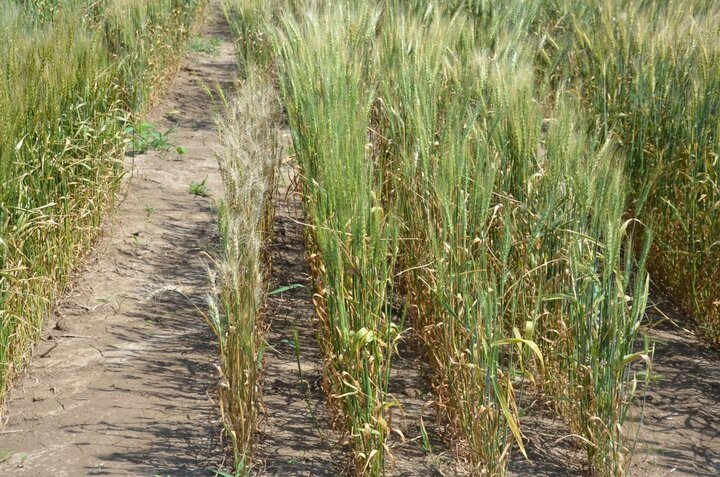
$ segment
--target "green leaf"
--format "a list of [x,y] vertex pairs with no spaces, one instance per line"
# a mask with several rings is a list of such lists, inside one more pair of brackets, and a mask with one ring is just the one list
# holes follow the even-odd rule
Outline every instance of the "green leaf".
[[266,295],[270,296],[294,289],[301,288],[306,288],[304,285],[300,284],[292,284],[284,286],[275,289],[267,293],[269,294]]

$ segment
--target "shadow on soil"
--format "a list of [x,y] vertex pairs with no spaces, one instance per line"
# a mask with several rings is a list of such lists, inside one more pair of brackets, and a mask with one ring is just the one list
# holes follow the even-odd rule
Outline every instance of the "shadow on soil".
[[[653,380],[647,392],[644,411],[638,400],[628,421],[629,429],[637,429],[637,423],[642,420],[632,465],[627,475],[635,477],[714,477],[720,474],[720,355],[715,351],[704,348],[692,331],[693,327],[683,315],[666,302],[656,301],[654,312],[649,313],[645,330],[651,342],[656,343],[652,371]],[[512,475],[556,477],[588,475],[586,455],[578,442],[569,437],[566,425],[541,403],[530,403],[527,408],[528,414],[523,420],[529,463],[516,452],[511,461],[510,470]],[[650,294],[657,300],[662,296],[656,291]],[[639,364],[633,369],[638,372],[646,370]]]
[[[655,305],[656,311],[650,314],[648,336],[655,344],[652,373],[654,380],[647,393],[645,409],[637,447],[637,475],[660,475],[710,477],[720,475],[720,354],[703,346],[693,334],[693,326],[682,314],[667,302],[658,300]],[[646,465],[655,466],[654,474],[649,474]]]
[[[268,296],[265,319],[269,328],[265,336],[268,347],[265,358],[264,371],[262,420],[259,431],[256,455],[259,465],[258,476],[303,476],[334,477],[345,475],[349,450],[342,442],[342,436],[333,432],[322,384],[323,359],[317,342],[318,322],[312,299],[312,285],[305,259],[303,230],[301,226],[290,218],[298,213],[297,208],[279,205],[275,225],[275,236],[270,249],[272,257],[272,289],[290,285],[303,286]],[[302,381],[297,366],[293,333],[296,329],[302,370]]]
[[[132,299],[121,305],[120,312],[131,321],[114,325],[110,331],[116,344],[102,349],[106,373],[122,385],[112,385],[112,396],[121,399],[108,407],[107,414],[135,415],[137,420],[115,425],[105,419],[66,431],[71,433],[105,434],[112,437],[115,452],[102,456],[106,468],[86,468],[89,475],[115,474],[113,463],[126,470],[129,463],[134,464],[139,472],[152,472],[165,475],[198,475],[198,463],[208,459],[206,470],[223,458],[217,454],[221,447],[218,441],[220,429],[214,406],[205,421],[216,423],[211,426],[205,425],[204,435],[198,440],[198,423],[190,419],[174,421],[169,426],[153,416],[164,414],[175,415],[184,410],[173,403],[206,402],[215,395],[214,382],[215,371],[212,362],[199,360],[198,356],[216,356],[216,340],[207,324],[202,321],[197,307],[204,310],[204,292],[207,287],[207,271],[199,255],[218,240],[213,221],[175,222],[173,218],[180,216],[175,209],[184,207],[172,204],[170,195],[160,218],[162,246],[145,257],[142,246],[125,246],[124,268],[132,269],[134,263],[152,281],[133,293]],[[152,406],[139,412],[125,405],[121,396],[139,394],[150,397]],[[124,446],[122,442],[134,440],[143,435],[143,440],[154,444],[140,454],[132,445]],[[207,216],[209,209],[208,199],[198,199],[198,211]],[[101,395],[109,390],[103,388],[89,389]],[[197,290],[187,295],[184,290]]]

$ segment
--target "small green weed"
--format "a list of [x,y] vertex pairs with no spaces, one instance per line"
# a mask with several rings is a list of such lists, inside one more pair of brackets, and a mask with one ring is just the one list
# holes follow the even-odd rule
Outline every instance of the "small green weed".
[[5,462],[11,458],[16,452],[11,450],[0,450],[0,463]]
[[179,161],[183,160],[185,155],[187,152],[187,148],[183,146],[177,146],[175,150],[176,154],[174,160]]
[[426,453],[431,454],[433,453],[433,451],[427,431],[424,424],[424,421],[421,415],[420,422],[420,428],[422,440],[422,446]]
[[221,40],[216,38],[211,38],[195,37],[188,41],[187,48],[190,51],[198,53],[203,53],[215,56],[219,54],[219,49],[221,44]]
[[237,464],[235,469],[232,473],[219,469],[208,469],[215,473],[215,477],[241,477],[247,475],[249,470],[243,461],[242,461]]
[[125,133],[131,137],[131,145],[134,152],[142,154],[152,150],[168,150],[171,145],[168,139],[171,130],[162,133],[156,129],[154,125],[148,122],[142,122],[125,127]]
[[200,181],[192,181],[189,186],[188,191],[190,194],[203,197],[207,197],[208,195],[207,180],[207,176]]

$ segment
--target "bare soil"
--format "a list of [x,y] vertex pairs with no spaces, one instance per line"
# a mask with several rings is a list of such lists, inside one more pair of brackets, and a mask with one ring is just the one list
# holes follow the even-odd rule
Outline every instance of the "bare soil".
[[202,308],[207,281],[205,252],[214,247],[218,240],[211,199],[188,194],[188,184],[207,177],[209,191],[218,190],[219,176],[212,148],[216,141],[212,102],[201,85],[230,87],[235,74],[235,58],[226,23],[217,9],[212,9],[198,34],[223,40],[219,55],[190,54],[162,100],[147,118],[162,132],[174,128],[168,139],[175,145],[185,147],[188,152],[179,158],[174,147],[164,152],[158,151],[126,158],[131,179],[126,183],[125,195],[107,226],[96,253],[46,325],[26,375],[19,379],[10,395],[5,415],[7,422],[0,432],[0,474],[5,476],[158,475],[213,475],[209,470],[223,459],[217,406],[212,402],[217,381],[214,369],[216,359],[215,340],[196,307]]
[[[294,177],[292,166],[285,164],[281,171],[281,183],[276,199],[276,216],[273,242],[270,249],[272,264],[271,290],[290,287],[287,291],[269,295],[263,318],[268,328],[264,338],[267,345],[263,368],[263,397],[262,416],[255,449],[256,473],[263,476],[319,476],[334,477],[343,475],[348,465],[349,446],[343,444],[343,436],[333,431],[332,421],[322,387],[323,361],[317,339],[319,321],[313,304],[310,271],[305,259],[302,214],[297,198],[289,191]],[[297,351],[299,355],[299,369],[296,351],[295,333],[297,333]]]
[[647,333],[655,345],[652,373],[654,378],[646,397],[645,409],[640,429],[632,475],[639,477],[715,477],[720,475],[720,353],[716,350],[706,349],[693,332],[693,325],[660,294],[655,293],[654,311],[650,313],[650,328]]
[[405,338],[398,347],[399,355],[393,358],[389,387],[389,394],[402,406],[398,409],[392,408],[393,414],[390,423],[394,431],[388,439],[388,444],[391,450],[392,464],[389,475],[395,477],[428,476],[437,477],[461,477],[469,475],[465,461],[460,455],[447,441],[449,432],[437,418],[437,406],[432,388],[432,370],[427,358],[422,352],[422,344],[413,338],[413,330],[407,328],[404,334]]

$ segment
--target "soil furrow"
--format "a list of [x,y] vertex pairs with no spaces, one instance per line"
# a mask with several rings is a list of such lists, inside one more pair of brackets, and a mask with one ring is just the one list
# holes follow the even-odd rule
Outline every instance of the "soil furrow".
[[272,268],[271,289],[290,288],[286,291],[268,296],[264,317],[268,329],[264,338],[268,345],[263,366],[263,396],[262,417],[255,456],[259,469],[258,475],[271,476],[320,476],[333,477],[342,475],[349,462],[350,448],[342,443],[343,436],[333,431],[326,399],[322,387],[323,359],[317,340],[319,322],[313,305],[310,272],[305,259],[302,213],[298,197],[287,190],[294,178],[292,166],[284,165],[281,172],[281,183],[275,200],[277,209],[273,242],[271,246]]
[[388,438],[393,464],[389,470],[389,475],[397,477],[427,476],[440,477],[459,477],[469,475],[458,459],[456,454],[447,444],[442,436],[443,432],[436,418],[435,399],[431,383],[432,370],[427,360],[417,351],[421,345],[412,338],[413,330],[407,330],[404,334],[405,338],[398,347],[399,356],[394,356],[389,385],[389,394],[400,403],[401,408],[394,411],[391,423],[395,432]]
[[[635,477],[712,477],[720,475],[720,356],[717,351],[706,349],[698,339],[686,315],[677,310],[657,292],[653,297],[656,302],[650,312],[651,328],[648,332],[649,339],[655,343],[652,371],[652,383],[648,392],[631,475]],[[640,411],[636,411],[637,421]]]

